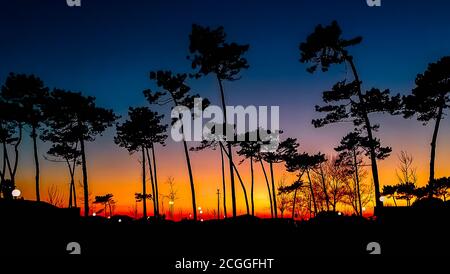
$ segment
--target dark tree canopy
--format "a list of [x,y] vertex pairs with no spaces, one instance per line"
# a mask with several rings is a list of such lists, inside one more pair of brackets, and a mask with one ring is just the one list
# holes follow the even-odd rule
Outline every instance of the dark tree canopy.
[[165,133],[167,129],[167,125],[163,125],[161,122],[164,116],[152,111],[147,107],[142,107],[134,108],[130,107],[128,112],[129,118],[128,120],[121,124],[117,124],[117,135],[114,139],[116,143],[125,148],[132,153],[139,150],[143,147],[150,148],[155,143],[165,144],[164,143],[167,137]]
[[[163,89],[160,91],[153,92],[151,89],[144,90],[144,95],[150,104],[158,104],[163,105],[172,102],[177,106],[185,106],[189,108],[194,108],[194,98],[200,98],[200,95],[196,94],[190,95],[191,89],[185,82],[187,78],[187,74],[174,74],[170,71],[161,71],[150,72],[150,80],[155,80],[158,87]],[[203,99],[203,107],[207,107],[209,105],[209,101],[207,99]]]
[[412,91],[411,95],[404,97],[405,107],[404,115],[408,118],[414,115],[417,115],[417,120],[425,122],[438,119],[439,107],[445,109],[449,108],[450,96],[450,56],[447,56],[440,59],[438,62],[429,64],[427,70],[422,74],[418,74],[415,81],[416,86]]
[[349,57],[347,47],[359,44],[363,38],[359,36],[348,40],[341,37],[342,31],[340,27],[336,21],[334,21],[328,26],[318,25],[312,34],[308,36],[306,42],[300,44],[299,48],[301,52],[301,56],[300,61],[303,63],[314,63],[308,69],[312,74],[319,66],[323,72],[327,71],[332,64],[340,64],[346,61]]
[[108,127],[112,126],[114,121],[118,118],[112,110],[99,107],[95,104],[95,98],[90,96],[84,96],[78,92],[74,92],[58,89],[54,89],[44,111],[45,111],[48,118],[47,124],[48,128],[47,133],[54,136],[50,138],[65,138],[69,135],[79,140],[80,138],[86,141],[94,141],[96,135],[102,134]]
[[198,72],[194,75],[197,77],[205,76],[211,73],[216,74],[219,79],[232,81],[238,79],[238,75],[242,69],[247,69],[249,66],[246,59],[241,56],[248,51],[250,45],[240,45],[236,43],[228,43],[225,41],[226,37],[223,27],[212,29],[194,24],[192,27],[192,31],[189,37],[190,41],[189,50],[192,55],[188,57],[192,62],[192,69],[198,69]]
[[40,78],[33,75],[18,74],[10,73],[2,87],[2,98],[8,102],[17,104],[23,114],[22,116],[23,122],[31,126],[38,127],[40,122],[42,122],[45,118],[41,109],[41,106],[46,103],[48,96],[48,89]]

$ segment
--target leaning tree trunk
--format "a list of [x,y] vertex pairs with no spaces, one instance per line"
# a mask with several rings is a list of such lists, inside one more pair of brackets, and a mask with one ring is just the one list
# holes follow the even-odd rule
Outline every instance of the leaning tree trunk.
[[274,216],[273,207],[271,191],[267,174],[266,172],[262,161],[260,157],[259,161],[261,165],[261,169],[262,168],[266,183],[266,184],[268,191],[270,206],[271,218],[275,217]]
[[353,57],[347,55],[347,60],[351,67],[355,80],[358,84],[358,97],[360,102],[363,106],[361,110],[365,126],[367,133],[368,140],[370,145],[369,150],[369,154],[371,162],[372,173],[373,177],[375,191],[376,207],[382,207],[383,204],[380,198],[381,197],[379,181],[375,147],[374,143],[374,138],[372,132],[372,128],[365,105],[365,101],[363,97],[361,87],[361,83],[357,72],[356,67],[353,61]]
[[15,157],[13,166],[11,169],[11,165],[8,156],[7,159],[10,176],[11,183],[14,188],[15,186],[15,179],[18,167],[19,157],[19,147],[22,141],[23,126],[20,123],[19,126],[19,135],[18,139],[14,145],[14,151]]
[[358,164],[355,150],[353,150],[353,160],[355,172],[355,178],[357,195],[358,203],[360,211],[359,210],[359,215],[361,216],[363,215],[362,208],[362,203],[360,187],[359,172],[358,168]]
[[277,213],[277,205],[276,194],[276,190],[274,180],[273,164],[274,163],[270,162],[269,163],[271,178],[272,190],[273,202],[273,206],[274,214],[275,218],[278,218]]
[[71,208],[73,207],[74,203],[74,199],[77,199],[75,198],[74,197],[74,187],[73,189],[74,181],[74,174],[73,174],[71,165],[69,159],[66,158],[67,168],[68,166],[70,178],[69,191],[69,203],[68,207]]
[[292,212],[292,220],[295,220],[295,208],[296,202],[297,192],[298,188],[297,187],[294,191],[293,201]]
[[33,142],[33,147],[35,167],[35,183],[36,197],[36,201],[40,202],[40,170],[38,153],[37,142],[37,137],[36,128],[33,124],[32,128],[32,132],[31,135]]
[[142,148],[142,184],[143,202],[143,217],[144,221],[147,220],[147,216],[146,191],[146,160],[145,149],[143,145]]
[[254,178],[253,161],[253,157],[250,157],[250,161],[251,177],[251,215],[254,216]]
[[[155,192],[156,198],[155,196],[157,209],[158,217],[160,213],[159,210],[159,195],[158,186],[157,173],[156,160],[154,148],[154,144],[151,145],[152,155],[153,164],[154,174]],[[161,213],[164,214],[164,212]],[[164,211],[164,208],[163,209]]]
[[328,212],[330,209],[330,200],[329,198],[327,189],[326,184],[325,178],[323,170],[322,165],[320,165],[320,172],[322,183],[322,187],[324,192],[326,204],[327,210]]
[[152,199],[153,205],[154,217],[157,217],[158,215],[158,208],[156,202],[155,196],[156,196],[154,179],[151,160],[149,153],[148,148],[146,148],[146,153],[148,161],[148,167],[150,176],[150,180],[152,189]]
[[226,183],[225,179],[224,162],[224,158],[222,149],[220,147],[221,159],[221,166],[222,178],[223,196],[223,203],[224,213],[224,217],[227,218],[226,200]]
[[436,152],[436,148],[438,133],[440,125],[440,122],[442,118],[443,111],[443,107],[441,106],[440,105],[438,112],[432,138],[431,147],[430,165],[429,178],[429,182],[431,182],[434,180],[435,160]]
[[84,216],[87,217],[89,216],[89,200],[88,181],[87,166],[86,162],[85,147],[84,140],[81,136],[80,141],[80,146],[82,165],[83,187],[84,191]]
[[317,204],[315,198],[314,190],[312,184],[312,182],[309,171],[307,168],[307,175],[309,182],[310,191],[311,195],[311,200],[313,204],[314,208],[314,216],[318,215],[317,214]]
[[[250,214],[248,198],[246,189],[242,179],[238,170],[234,162],[231,162],[232,166],[232,167],[236,173],[236,174],[241,185],[242,189],[244,193],[245,202],[246,206],[246,211],[248,216]],[[224,147],[223,147],[222,143],[220,143],[222,148],[224,151],[227,157],[230,157],[228,153],[226,152]]]
[[190,183],[191,193],[192,202],[193,212],[193,218],[196,222],[197,218],[197,209],[196,205],[195,188],[194,184],[192,171],[190,159],[188,149],[186,140],[183,137],[183,143],[186,160],[188,169]]
[[[233,218],[235,218],[237,214],[236,207],[236,200],[235,185],[234,176],[233,163],[232,152],[231,143],[227,142],[228,153],[230,172],[231,197],[232,201],[232,208]],[[227,132],[227,116],[225,100],[224,91],[222,83],[222,80],[217,75],[217,79],[219,84],[221,94],[221,98],[224,116],[225,128]],[[225,134],[228,135],[228,133]]]

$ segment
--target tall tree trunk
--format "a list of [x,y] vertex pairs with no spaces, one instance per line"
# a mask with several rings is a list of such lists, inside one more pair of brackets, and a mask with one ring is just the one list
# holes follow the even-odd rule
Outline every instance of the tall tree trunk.
[[277,213],[277,208],[276,191],[274,179],[273,164],[274,163],[270,162],[269,163],[271,178],[272,189],[273,203],[274,217],[277,218],[278,218]]
[[262,161],[260,157],[259,160],[265,178],[266,184],[268,191],[270,205],[271,217],[272,219],[274,216],[273,207],[271,191],[267,174],[266,172]]
[[313,204],[314,208],[314,216],[317,216],[317,204],[315,198],[314,190],[312,185],[312,181],[310,176],[309,169],[306,170],[306,171],[309,182],[310,191],[311,195],[311,200]]
[[69,190],[69,202],[68,207],[71,208],[73,207],[73,190],[72,185],[74,180],[72,172],[72,170],[69,159],[66,158],[66,163],[69,170],[70,179]]
[[147,216],[146,191],[146,161],[145,148],[146,147],[142,146],[142,184],[143,202],[143,218],[145,222],[147,220]]
[[294,191],[293,203],[292,210],[292,219],[295,220],[295,208],[296,202],[297,192],[298,188],[297,187]]
[[33,124],[32,129],[32,131],[31,135],[33,142],[34,159],[35,165],[35,183],[36,197],[36,201],[40,202],[40,185],[39,187],[40,179],[40,170],[38,153],[37,142],[37,137],[36,128]]
[[77,208],[77,196],[75,184],[75,170],[77,163],[76,164],[77,160],[76,157],[73,161],[71,176],[71,182],[73,194],[73,203],[75,208]]
[[[238,170],[233,161],[232,163],[231,161],[232,167],[236,173],[237,176],[243,190],[244,194],[245,201],[246,205],[246,210],[248,216],[250,214],[248,198],[245,186]],[[220,143],[227,157],[230,157],[228,153],[225,150],[222,143]]]
[[150,176],[150,180],[152,189],[152,201],[153,205],[154,217],[157,217],[158,215],[158,208],[156,202],[157,200],[155,199],[156,193],[154,179],[151,160],[148,148],[146,148],[146,153],[148,161],[148,167]]
[[372,132],[372,128],[365,105],[365,101],[363,97],[361,87],[361,83],[357,72],[356,67],[353,61],[353,57],[347,56],[346,58],[351,67],[355,80],[358,84],[358,96],[360,103],[364,105],[361,110],[365,125],[370,145],[369,150],[373,178],[375,191],[376,207],[381,207],[384,205],[380,199],[381,196],[380,191],[380,187],[378,173],[377,163],[376,158],[376,154],[374,142],[374,138]]
[[224,213],[224,217],[227,218],[226,198],[226,186],[224,164],[224,158],[222,149],[220,147],[221,159],[221,165],[222,179],[223,197],[223,203]]
[[322,183],[322,187],[324,192],[326,204],[327,211],[331,210],[330,209],[330,201],[327,190],[325,178],[323,170],[321,163],[319,167],[320,168],[320,172]]
[[357,151],[353,150],[353,161],[355,172],[355,180],[356,184],[357,196],[359,208],[359,215],[361,216],[363,215],[362,208],[362,203],[360,187],[359,174],[357,158],[356,152]]
[[84,199],[84,216],[87,217],[89,216],[89,200],[88,181],[87,166],[86,162],[85,147],[84,140],[82,136],[80,139],[80,145],[82,164],[82,173],[83,179]]
[[190,183],[191,193],[192,202],[193,210],[193,218],[196,222],[197,218],[197,209],[196,205],[195,188],[193,178],[192,170],[191,165],[187,143],[183,137],[183,143],[186,160],[188,169]]
[[[235,218],[237,214],[236,209],[236,198],[235,187],[234,174],[233,165],[232,152],[231,143],[227,142],[228,153],[230,172],[230,178],[232,206],[232,210],[233,218]],[[217,75],[217,79],[219,84],[221,94],[221,98],[224,116],[225,128],[227,132],[227,116],[225,100],[224,91],[222,81]],[[227,135],[226,133],[225,136]]]
[[440,125],[440,122],[442,118],[443,112],[443,108],[441,105],[438,110],[438,112],[436,120],[432,138],[431,147],[430,166],[429,176],[429,180],[430,182],[434,180],[435,160],[436,152],[436,148],[438,133]]
[[6,159],[7,155],[6,146],[5,142],[2,143],[3,147],[3,155],[2,160],[3,158],[2,167],[0,171],[0,197],[3,193],[2,192],[2,187],[5,180],[6,168]]
[[253,161],[253,157],[250,157],[250,161],[251,175],[251,214],[252,216],[256,215],[254,213],[254,178]]
[[[159,195],[158,186],[157,173],[156,160],[154,148],[154,144],[151,145],[152,155],[153,162],[154,176],[155,187],[156,203],[158,216],[158,218],[160,213],[159,208]],[[161,213],[164,214],[164,212]]]
[[14,164],[12,171],[10,169],[10,177],[13,187],[15,187],[15,179],[18,166],[19,158],[19,147],[22,141],[22,138],[23,128],[22,124],[19,124],[19,136],[14,146],[15,159]]

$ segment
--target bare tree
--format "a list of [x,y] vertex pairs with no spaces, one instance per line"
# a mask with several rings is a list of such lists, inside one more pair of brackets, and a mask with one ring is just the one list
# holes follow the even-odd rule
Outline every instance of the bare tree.
[[413,164],[414,157],[411,155],[406,151],[401,151],[398,157],[399,163],[397,171],[396,169],[396,174],[399,182],[404,184],[409,183],[416,185],[417,179],[417,169]]
[[167,184],[169,188],[169,192],[166,196],[169,200],[169,215],[170,219],[174,220],[174,208],[175,200],[179,199],[178,198],[177,194],[178,190],[175,187],[175,181],[173,176],[169,176],[166,181],[166,185]]
[[48,203],[57,207],[63,207],[64,201],[65,200],[64,195],[56,185],[51,185],[47,190],[48,197],[47,199]]
[[[282,219],[284,216],[284,212],[289,208],[292,203],[292,200],[289,194],[284,191],[278,191],[277,196],[278,196],[277,203],[277,208],[279,209]],[[277,189],[280,190],[286,188],[286,177],[284,174],[279,180],[277,184]]]

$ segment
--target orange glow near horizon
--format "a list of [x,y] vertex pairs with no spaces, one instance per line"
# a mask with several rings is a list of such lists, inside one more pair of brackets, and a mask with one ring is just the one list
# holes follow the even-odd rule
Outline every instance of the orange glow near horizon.
[[[89,144],[87,153],[89,184],[92,199],[97,195],[112,193],[116,202],[115,213],[134,216],[134,193],[141,192],[142,186],[141,168],[138,154],[129,155],[127,151],[114,145],[108,136],[98,138],[96,142]],[[188,217],[192,210],[189,183],[185,160],[181,145],[176,143],[169,143],[167,147],[156,147],[157,156],[158,178],[160,194],[168,195],[168,188],[166,182],[168,176],[174,176],[178,199],[174,203],[174,215]],[[220,151],[206,150],[199,152],[191,152],[191,158],[196,189],[197,206],[201,206],[205,216],[212,216],[212,211],[217,210],[217,187],[222,194],[222,182],[220,166]],[[397,183],[396,170],[398,164],[397,155],[401,150],[405,150],[414,156],[414,164],[417,168],[419,185],[424,185],[428,177],[429,148],[409,137],[402,139],[392,135],[384,135],[384,140],[394,148],[392,155],[387,159],[379,162],[379,172],[381,185]],[[62,191],[65,198],[64,206],[67,204],[69,178],[65,165],[46,161],[41,159],[41,194],[43,201],[48,200],[47,188],[55,184]],[[17,185],[25,199],[35,200],[34,186],[34,169],[32,164],[31,155],[24,154],[30,150],[23,150],[20,155],[22,161],[18,172]],[[254,166],[255,172],[255,211],[258,216],[270,216],[267,188],[260,166],[257,162]],[[450,168],[446,165],[445,156],[450,153],[450,142],[441,137],[437,158],[436,177],[450,175]],[[326,144],[319,141],[327,130],[319,130],[324,134],[311,139],[300,139],[301,149],[310,152],[320,151],[328,155],[334,155],[331,145],[317,148],[317,144]],[[247,161],[237,166],[245,183],[250,204],[250,169]],[[283,164],[279,164],[274,166],[276,183],[282,176],[286,176],[287,183],[291,183],[295,178],[295,174],[286,172]],[[236,176],[236,191],[238,214],[245,214],[245,204],[240,184]],[[231,215],[231,195],[228,169],[226,165],[227,199],[227,212]],[[168,199],[160,200],[164,204],[159,206],[167,213],[169,208]],[[81,182],[81,171],[77,170],[76,183]],[[152,203],[148,201],[148,213],[152,216]],[[81,199],[82,189],[79,185],[77,194]],[[373,204],[369,204],[366,211],[371,212]],[[141,215],[142,205],[138,204],[137,209]],[[223,217],[222,199],[221,195],[220,210]],[[426,128],[422,128],[421,134],[426,135]],[[368,175],[367,181],[371,178],[370,169]],[[150,183],[147,188],[151,194]],[[308,146],[315,149],[308,150]],[[267,165],[265,170],[269,172]],[[96,209],[100,209],[99,204]],[[26,164],[27,168],[22,167]]]

